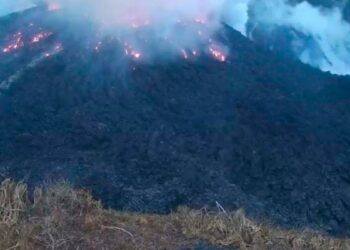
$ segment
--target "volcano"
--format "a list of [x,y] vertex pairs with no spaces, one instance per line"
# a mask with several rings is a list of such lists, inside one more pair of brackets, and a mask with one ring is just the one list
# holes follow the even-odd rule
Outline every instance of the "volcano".
[[[176,45],[170,50],[172,57],[162,56],[164,45],[172,42],[149,34],[153,31],[146,23],[137,33],[137,39],[144,41],[141,48],[121,37],[110,35],[101,37],[97,28],[89,24],[72,24],[72,20],[54,21],[62,13],[56,8],[40,7],[2,18],[0,24],[0,158],[1,178],[11,177],[17,180],[24,180],[32,186],[45,182],[66,179],[75,185],[89,190],[107,206],[132,211],[166,213],[181,205],[196,207],[221,205],[226,209],[244,208],[250,216],[290,227],[310,227],[338,234],[348,234],[350,219],[350,173],[348,169],[350,161],[350,110],[350,78],[325,73],[255,44],[224,23],[213,35],[200,40],[199,46],[182,48]],[[206,24],[195,20],[189,24],[191,32]],[[179,30],[188,25],[179,23]]]

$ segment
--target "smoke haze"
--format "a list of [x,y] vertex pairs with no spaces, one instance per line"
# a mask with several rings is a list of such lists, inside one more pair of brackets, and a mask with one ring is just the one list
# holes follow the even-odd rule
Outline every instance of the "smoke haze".
[[[152,26],[153,33],[165,39],[172,38],[178,48],[192,49],[211,37],[221,26],[223,21],[251,39],[259,42],[254,35],[255,30],[263,30],[265,37],[272,37],[276,35],[274,31],[281,28],[292,31],[293,35],[288,49],[303,62],[326,71],[342,75],[350,74],[350,24],[345,21],[340,6],[330,9],[326,9],[314,6],[305,1],[293,4],[286,0],[176,0],[149,0],[145,1],[131,0],[55,0],[70,17],[79,18],[86,18],[100,24],[105,30],[123,29],[123,34],[129,37],[136,47],[141,47],[132,35],[132,29],[125,31],[125,27],[137,28],[141,26]],[[16,0],[14,5],[14,0],[0,0],[0,13],[4,14],[31,6],[30,2],[23,0]],[[179,26],[179,23],[184,23],[188,21],[206,25],[194,27]]]
[[306,63],[319,68],[324,71],[329,71],[333,73],[343,75],[350,74],[350,24],[345,21],[340,8],[327,9],[315,7],[305,1],[295,5],[288,4],[286,0],[272,0],[268,1],[252,0],[250,3],[252,29],[259,27],[267,31],[266,36],[272,36],[274,30],[282,27],[293,32],[293,37],[291,43],[291,49],[302,62]]

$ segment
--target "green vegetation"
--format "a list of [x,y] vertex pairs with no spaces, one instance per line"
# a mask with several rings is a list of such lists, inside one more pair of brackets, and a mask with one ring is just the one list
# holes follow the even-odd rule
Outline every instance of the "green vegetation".
[[350,249],[350,240],[344,239],[335,239],[312,232],[303,232],[289,231],[255,223],[245,217],[242,211],[231,213],[222,212],[213,214],[205,210],[191,210],[187,208],[181,208],[175,213],[168,215],[153,215],[124,213],[103,209],[100,203],[94,200],[89,193],[79,190],[74,190],[68,183],[61,183],[42,188],[37,188],[33,192],[29,192],[25,184],[5,180],[0,187],[0,250],[26,249],[195,249],[196,242],[200,240],[209,244],[218,246],[235,247],[239,249],[323,249],[327,250]]

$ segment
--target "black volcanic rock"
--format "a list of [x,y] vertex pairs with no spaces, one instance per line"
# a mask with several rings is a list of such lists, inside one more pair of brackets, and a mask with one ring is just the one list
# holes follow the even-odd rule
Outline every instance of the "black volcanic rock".
[[[0,160],[3,178],[10,176],[17,179],[24,179],[32,185],[50,180],[67,179],[76,185],[90,190],[108,206],[136,211],[167,213],[179,205],[202,206],[215,206],[216,201],[227,209],[244,208],[251,216],[266,218],[285,226],[313,227],[341,234],[349,233],[350,213],[348,192],[350,185],[349,163],[350,125],[350,78],[327,74],[259,47],[228,27],[223,26],[217,37],[229,47],[230,55],[224,64],[206,56],[192,61],[181,60],[165,60],[143,63],[122,61],[118,47],[107,47],[98,54],[92,53],[80,43],[90,36],[88,32],[72,35],[69,26],[50,23],[50,16],[37,20],[55,31],[55,37],[33,50],[37,53],[44,51],[59,39],[64,45],[64,51],[33,67],[25,69],[9,88],[0,93]],[[20,52],[12,57],[7,57],[6,65],[17,69],[27,65],[23,61],[29,54]],[[5,61],[0,60],[0,70],[5,68]],[[0,82],[8,76],[4,73]],[[22,23],[17,20],[15,26]]]

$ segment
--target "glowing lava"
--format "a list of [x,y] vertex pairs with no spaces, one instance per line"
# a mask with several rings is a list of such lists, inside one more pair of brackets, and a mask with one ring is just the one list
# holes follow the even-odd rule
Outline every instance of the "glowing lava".
[[140,59],[142,55],[140,52],[137,51],[133,51],[130,53],[133,58],[136,59]]
[[187,60],[188,59],[188,55],[186,50],[184,49],[181,50],[183,57],[183,58]]
[[226,54],[222,51],[216,46],[210,46],[209,49],[210,54],[214,57],[213,58],[221,62],[226,62],[226,58],[227,58]]
[[96,44],[95,49],[96,52],[100,52],[100,49],[102,45],[102,42],[100,41]]
[[[179,19],[171,30],[159,30],[155,21],[150,19],[134,18],[129,20],[126,26],[111,29],[111,36],[104,36],[104,29],[97,28],[89,40],[87,47],[96,53],[103,52],[103,46],[112,46],[119,45],[124,51],[125,57],[136,61],[143,62],[156,57],[166,58],[174,56],[180,57],[185,60],[192,60],[203,56],[210,57],[218,61],[223,63],[227,61],[228,51],[215,37],[213,32],[210,27],[210,18],[204,17],[184,20]],[[36,49],[41,49],[51,43],[54,40],[44,41],[55,34],[49,30],[43,31],[43,29],[29,20],[28,28],[9,36],[5,41],[9,43],[0,50],[4,53],[10,53],[25,46],[31,46]],[[48,11],[53,11],[61,9],[61,5],[54,1],[47,4]],[[49,57],[62,49],[62,45],[60,45],[52,51],[44,52],[43,57]],[[37,43],[43,43],[44,46],[36,46]]]
[[[140,61],[146,61],[158,57],[165,58],[174,56],[178,56],[185,60],[192,60],[204,56],[210,57],[221,63],[227,62],[228,53],[228,49],[224,46],[215,38],[215,34],[210,26],[210,18],[200,16],[200,17],[188,20],[177,19],[176,23],[169,29],[159,29],[156,22],[150,19],[134,18],[127,18],[126,22],[126,26],[117,27],[116,29],[111,29],[112,35],[106,40],[101,31],[97,31],[94,44],[92,48],[96,53],[102,52],[102,46],[114,46],[118,44],[122,46],[124,55],[130,59]],[[118,34],[117,36],[112,34]]]
[[22,33],[20,32],[16,32],[18,33],[13,34],[11,40],[9,44],[5,46],[2,50],[3,53],[9,53],[18,49],[24,46],[23,37]]
[[43,57],[47,58],[55,55],[59,53],[63,50],[63,47],[61,43],[57,43],[50,51],[44,53],[43,56]]
[[56,11],[61,9],[62,8],[60,4],[56,2],[51,2],[49,3],[48,3],[47,7],[48,11]]
[[35,35],[34,36],[31,41],[33,43],[37,43],[47,38],[53,34],[52,32],[41,32]]

